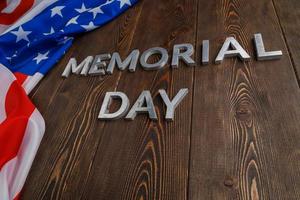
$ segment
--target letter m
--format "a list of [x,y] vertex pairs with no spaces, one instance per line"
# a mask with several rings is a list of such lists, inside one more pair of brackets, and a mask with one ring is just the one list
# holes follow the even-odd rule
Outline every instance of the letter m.
[[87,73],[93,60],[93,56],[88,56],[78,65],[77,66],[77,62],[76,58],[71,58],[68,63],[63,73],[62,72],[62,77],[68,77],[72,71],[73,74],[78,74],[80,73],[82,75],[87,75]]

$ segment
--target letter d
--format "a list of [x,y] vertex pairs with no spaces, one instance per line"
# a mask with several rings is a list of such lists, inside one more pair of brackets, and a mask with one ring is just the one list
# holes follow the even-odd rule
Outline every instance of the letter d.
[[[110,120],[122,118],[127,113],[129,106],[129,100],[127,96],[124,93],[120,92],[107,92],[104,99],[100,112],[98,118],[102,120]],[[113,99],[118,99],[118,97],[121,101],[121,104],[120,109],[113,113],[109,113],[109,107]]]

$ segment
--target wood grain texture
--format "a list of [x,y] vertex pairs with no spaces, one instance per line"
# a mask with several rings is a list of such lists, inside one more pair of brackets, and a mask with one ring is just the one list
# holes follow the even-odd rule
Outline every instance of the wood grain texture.
[[[107,122],[103,131],[103,136],[97,150],[95,161],[88,182],[89,186],[86,190],[85,199],[141,199],[145,200],[160,199],[187,199],[188,168],[189,156],[189,143],[191,124],[192,86],[193,68],[182,65],[176,70],[172,70],[168,64],[163,70],[146,72],[140,68],[134,73],[122,73],[116,90],[125,92],[133,104],[142,90],[151,90],[159,120],[155,122],[150,121],[147,116],[139,116],[132,122],[122,121]],[[172,51],[173,44],[185,42],[195,43],[195,30],[196,14],[195,1],[191,0],[183,1],[172,0],[156,1],[143,1],[142,11],[131,48],[143,51],[149,47],[160,46]],[[181,104],[176,111],[174,122],[167,123],[164,119],[165,109],[158,94],[158,89],[165,89],[172,98],[184,86],[191,91]]]
[[[117,84],[119,74],[117,73],[110,77],[80,77],[72,76],[65,80],[61,78],[61,74],[66,64],[70,57],[75,57],[81,60],[88,56],[118,50],[123,53],[132,40],[132,34],[131,30],[134,30],[140,14],[140,7],[137,6],[103,28],[87,34],[83,37],[79,38],[65,57],[43,82],[36,92],[33,94],[33,98],[45,118],[47,129],[43,140],[41,146],[44,150],[38,154],[31,170],[35,175],[30,177],[28,180],[30,186],[26,187],[23,195],[23,199],[76,199],[81,196],[85,188],[99,141],[102,135],[100,130],[104,129],[104,124],[97,121],[97,118],[100,107],[100,99],[107,91],[114,90]],[[50,88],[49,96],[44,94]]]
[[[249,199],[253,200],[268,199],[300,199],[300,95],[295,71],[299,70],[299,40],[298,27],[293,27],[292,19],[297,18],[293,23],[298,24],[297,0],[259,0],[253,1],[239,0],[142,0],[134,8],[129,10],[112,22],[97,30],[80,36],[61,62],[48,74],[31,96],[46,121],[46,132],[23,191],[21,199],[27,200],[57,199],[154,200],[159,199],[182,200]],[[133,49],[143,50],[156,46],[165,47],[171,54],[174,43],[192,43],[196,48],[195,59],[201,64],[201,42],[209,38],[211,47],[211,64],[203,66],[188,67],[181,63],[178,69],[171,69],[169,63],[164,69],[156,71],[143,71],[140,65],[135,73],[115,70],[113,75],[100,77],[81,77],[72,75],[67,79],[60,78],[65,66],[72,56],[82,61],[86,56],[118,51],[124,59]],[[151,91],[159,118],[157,122],[150,121],[146,115],[138,115],[134,121],[121,120],[104,122],[96,119],[105,94],[109,91],[121,91],[127,94],[132,105],[143,90]],[[234,36],[253,58],[246,64],[237,59],[226,59],[220,66],[212,63],[226,37]],[[158,89],[165,89],[171,98],[182,88],[189,88],[189,93],[176,110],[174,122],[166,122],[163,118],[166,110],[158,93]],[[281,60],[260,62],[254,60],[253,33],[263,33],[266,49],[281,49],[285,53]],[[159,58],[153,57],[153,62]]]
[[282,30],[283,36],[286,42],[287,46],[291,59],[293,65],[295,69],[298,81],[298,84],[300,84],[300,45],[299,41],[300,35],[300,1],[296,0],[288,0],[290,1],[282,0],[273,0],[273,1],[279,22]]
[[197,43],[200,44],[202,39],[210,38],[212,43],[212,51],[215,56],[226,36],[233,36],[242,44],[253,57],[253,47],[252,42],[253,34],[260,32],[265,36],[265,42],[268,47],[283,49],[284,55],[280,61],[258,62],[253,59],[248,63],[243,63],[237,59],[227,59],[222,65],[212,65],[196,68],[195,74],[193,128],[191,140],[191,160],[189,192],[190,199],[299,199],[299,160],[297,159],[300,145],[300,129],[298,123],[300,116],[299,92],[292,65],[291,65],[272,2],[268,0],[255,1],[235,0],[223,0],[219,1],[199,1],[198,9],[205,13],[199,14]]

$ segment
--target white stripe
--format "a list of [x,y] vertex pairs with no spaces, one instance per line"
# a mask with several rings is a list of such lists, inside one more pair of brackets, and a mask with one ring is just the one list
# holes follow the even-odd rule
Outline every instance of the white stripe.
[[[8,25],[0,24],[0,34],[6,30],[13,25]],[[35,0],[33,5],[32,8],[27,11],[23,16],[30,12],[30,10],[31,10],[42,1],[44,0]],[[4,11],[6,9],[5,7]],[[3,12],[3,11],[4,10],[0,11]],[[9,3],[8,4],[9,6]]]
[[22,85],[26,93],[29,94],[32,90],[38,83],[43,77],[43,74],[42,74],[38,72],[36,73],[32,76],[28,76],[25,81],[24,81]]
[[1,123],[6,119],[6,115],[5,102],[7,93],[12,83],[12,82],[16,80],[14,76],[6,67],[1,64],[0,65],[0,102],[0,123]]
[[46,8],[52,4],[58,1],[59,0],[48,0],[40,1],[42,0],[37,0],[36,6],[35,6],[25,14],[11,26],[5,30],[2,30],[2,32],[0,28],[0,33],[3,32],[2,34],[4,34],[14,29],[27,22],[44,10]]
[[11,160],[4,165],[0,172],[0,189],[1,199],[6,200],[11,200],[10,198],[9,185],[9,181],[11,178],[13,166],[15,166],[16,161],[17,159],[15,158]]
[[11,26],[7,25],[0,24],[0,34],[6,30],[7,29],[9,29],[7,28]]
[[44,120],[36,108],[29,119],[22,143],[19,150],[17,157],[16,157],[5,164],[2,168],[0,172],[0,188],[1,200],[11,200],[17,196],[21,190],[24,184],[39,146],[45,130],[45,124]]
[[2,10],[1,12],[4,13],[11,13],[16,9],[19,4],[20,4],[21,0],[6,0],[7,4],[7,7]]

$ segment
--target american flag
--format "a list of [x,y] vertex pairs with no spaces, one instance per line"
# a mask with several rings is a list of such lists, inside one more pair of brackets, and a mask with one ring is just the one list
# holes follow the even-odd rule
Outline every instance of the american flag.
[[19,199],[21,191],[45,130],[45,123],[41,115],[35,106],[31,102],[27,95],[64,54],[68,50],[77,34],[95,29],[110,21],[135,4],[138,0],[0,0],[0,200],[6,200]]

